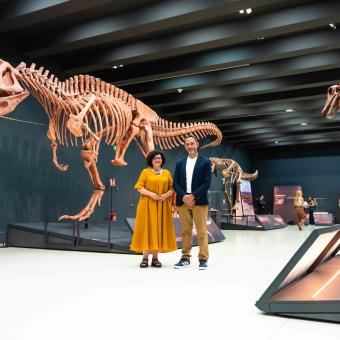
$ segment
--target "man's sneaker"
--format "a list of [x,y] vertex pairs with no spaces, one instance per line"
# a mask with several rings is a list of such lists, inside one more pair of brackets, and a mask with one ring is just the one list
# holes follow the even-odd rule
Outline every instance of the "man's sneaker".
[[187,267],[190,265],[190,260],[186,258],[181,258],[178,263],[177,262],[174,266],[174,268],[178,269],[182,268]]
[[199,261],[199,269],[202,270],[206,270],[208,268],[207,261],[208,260],[202,260],[204,259],[200,260]]

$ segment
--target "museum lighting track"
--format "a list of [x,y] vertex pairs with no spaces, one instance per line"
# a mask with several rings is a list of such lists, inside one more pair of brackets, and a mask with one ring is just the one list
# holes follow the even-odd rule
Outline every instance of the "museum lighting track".
[[314,299],[328,286],[331,284],[340,273],[340,270],[338,270],[322,287],[313,294],[311,298]]
[[200,74],[208,73],[231,69],[245,67],[250,66],[250,64],[241,64],[243,65],[238,65],[226,67],[218,68],[209,70],[194,72],[177,75],[170,76],[164,77],[160,77],[155,79],[149,80],[142,80],[134,82],[128,83],[124,83],[124,86],[129,85],[137,84],[147,82],[154,82],[156,81],[169,79],[182,77]]

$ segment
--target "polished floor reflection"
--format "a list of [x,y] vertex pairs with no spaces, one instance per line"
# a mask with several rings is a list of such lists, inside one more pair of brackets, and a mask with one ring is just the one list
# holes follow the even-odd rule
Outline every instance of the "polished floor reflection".
[[92,339],[96,338],[151,339],[159,338],[164,339],[186,338],[199,339],[227,338],[240,339],[287,339],[287,337],[303,339],[339,339],[339,325],[329,323],[263,315],[254,305],[256,301],[311,232],[311,227],[307,227],[300,233],[294,225],[287,228],[269,231],[224,231],[227,240],[210,246],[209,270],[198,271],[197,248],[193,248],[193,256],[190,268],[174,270],[173,265],[180,257],[180,251],[161,255],[162,269],[151,268],[139,269],[140,256],[11,248],[0,248],[0,337],[7,340],[16,339]]

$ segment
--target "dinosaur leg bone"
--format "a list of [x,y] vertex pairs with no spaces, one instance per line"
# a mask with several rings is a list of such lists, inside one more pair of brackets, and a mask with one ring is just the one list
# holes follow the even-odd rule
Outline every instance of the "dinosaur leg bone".
[[239,174],[235,182],[236,186],[236,194],[235,203],[232,209],[232,210],[236,212],[237,210],[241,209],[240,194],[241,178],[241,174]]
[[140,131],[139,136],[141,141],[142,147],[136,140],[136,144],[144,157],[145,158],[147,157],[148,153],[149,153],[155,149],[154,145],[152,128],[150,124],[145,122],[142,122]]
[[155,149],[154,144],[153,137],[153,133],[152,128],[150,124],[144,124],[145,137],[144,142],[145,145],[144,145],[147,154]]
[[142,154],[145,159],[147,157],[147,153],[139,143],[137,139],[135,138],[134,137],[133,141],[139,150]]
[[105,187],[101,181],[98,170],[96,165],[97,159],[98,142],[95,142],[93,139],[88,142],[83,144],[83,149],[81,153],[81,156],[85,166],[89,173],[94,189],[89,201],[85,207],[78,214],[74,215],[64,215],[59,218],[59,220],[69,219],[82,221],[90,217],[98,203],[99,207],[104,193]]
[[51,143],[53,158],[53,162],[56,167],[61,171],[67,171],[68,167],[68,165],[60,164],[58,161],[57,155],[57,151],[58,145],[56,141],[55,132],[53,125],[52,125],[50,121],[49,128],[47,135],[48,139],[52,142]]
[[116,151],[115,158],[114,160],[111,160],[111,164],[114,165],[123,166],[127,165],[127,164],[124,159],[125,154],[129,145],[134,138],[134,137],[138,135],[140,131],[139,127],[133,124],[131,124],[125,138],[122,142],[117,142],[117,147]]
[[228,188],[228,184],[231,183],[227,180],[226,180],[224,185],[224,189],[223,191],[225,195],[227,202],[229,210],[230,215],[232,212],[232,203]]

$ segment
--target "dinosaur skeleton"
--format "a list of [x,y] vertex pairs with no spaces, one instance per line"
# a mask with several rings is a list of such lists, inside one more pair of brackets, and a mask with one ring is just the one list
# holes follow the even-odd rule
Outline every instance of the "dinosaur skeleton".
[[[0,59],[0,115],[4,115],[14,110],[17,105],[31,93],[43,107],[49,118],[49,125],[47,135],[51,142],[53,163],[59,170],[66,171],[69,166],[59,163],[57,156],[58,143],[67,146],[77,146],[80,138],[82,145],[81,156],[93,184],[94,189],[91,198],[83,210],[74,216],[64,215],[58,219],[66,219],[83,220],[90,217],[96,206],[100,204],[105,188],[100,178],[97,167],[97,163],[100,143],[103,138],[108,145],[116,145],[115,158],[110,162],[114,165],[124,166],[128,164],[124,161],[124,155],[132,140],[144,156],[154,149],[154,143],[162,149],[170,149],[184,144],[185,138],[191,134],[200,139],[214,135],[215,139],[202,147],[219,145],[222,139],[221,131],[213,124],[208,122],[194,123],[173,123],[159,117],[156,112],[142,102],[126,92],[113,85],[88,75],[76,75],[62,82],[47,70],[42,67],[38,69],[34,63],[29,68],[23,63],[14,68],[7,62]],[[25,88],[21,87],[19,81]]]
[[[248,174],[244,172],[239,164],[235,161],[231,159],[225,159],[213,157],[210,158],[211,162],[211,169],[213,173],[217,176],[217,170],[221,170],[222,176],[224,177],[225,181],[223,189],[230,211],[233,215],[238,210],[241,203],[240,200],[240,190],[241,180],[246,180],[250,181],[254,180],[258,177],[258,173],[257,169],[253,174]],[[236,184],[236,197],[233,204],[227,187],[229,183],[232,184]]]
[[337,112],[340,108],[340,82],[339,84],[333,85],[328,88],[326,102],[324,107],[322,111],[323,116],[329,119],[331,119],[335,117]]

